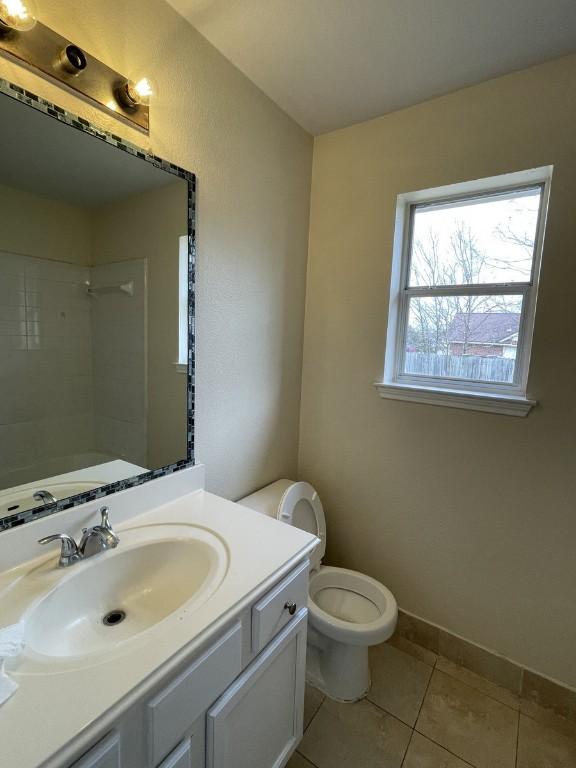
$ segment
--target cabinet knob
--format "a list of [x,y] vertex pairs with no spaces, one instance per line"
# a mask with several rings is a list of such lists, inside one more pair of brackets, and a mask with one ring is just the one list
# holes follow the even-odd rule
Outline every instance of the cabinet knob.
[[293,616],[295,614],[297,607],[296,603],[290,602],[286,602],[284,606],[285,610],[286,610],[290,613],[289,614]]

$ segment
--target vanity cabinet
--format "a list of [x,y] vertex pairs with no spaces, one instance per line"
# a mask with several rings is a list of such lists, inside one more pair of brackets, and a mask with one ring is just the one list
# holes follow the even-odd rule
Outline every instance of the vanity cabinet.
[[212,707],[207,713],[206,746],[206,768],[281,768],[296,746],[302,736],[306,648],[306,610],[302,612],[280,633]]
[[283,768],[302,736],[305,678],[308,576],[309,564],[306,560],[270,589],[259,595],[202,651],[196,654],[175,674],[163,681],[137,704],[124,713],[112,730],[68,768]]
[[238,622],[181,674],[146,704],[146,731],[148,735],[149,752],[149,763],[153,766],[157,766],[161,760],[182,737],[203,712],[206,707],[206,702],[211,702],[240,674],[242,667],[242,625]]
[[270,641],[291,619],[299,608],[307,605],[309,571],[309,565],[307,561],[291,573],[258,601],[254,604],[251,614],[251,623],[252,649],[256,654],[263,649]]
[[112,732],[96,745],[78,761],[73,764],[72,768],[121,768],[120,735],[116,732]]
[[193,748],[191,740],[187,739],[178,746],[161,764],[158,768],[195,768],[193,761]]

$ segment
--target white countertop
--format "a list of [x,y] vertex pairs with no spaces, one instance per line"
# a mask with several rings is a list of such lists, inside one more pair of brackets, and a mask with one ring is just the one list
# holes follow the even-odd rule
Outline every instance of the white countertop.
[[[108,727],[130,706],[220,628],[259,591],[271,585],[312,550],[317,540],[311,535],[201,490],[195,490],[115,525],[118,531],[145,525],[175,523],[205,527],[223,540],[229,551],[229,567],[220,587],[205,603],[190,612],[182,609],[131,643],[127,653],[117,653],[93,666],[54,662],[39,668],[21,663],[21,669],[13,674],[20,688],[0,709],[0,768],[33,768],[62,766],[80,746],[89,746],[101,729]],[[13,586],[31,569],[48,560],[56,567],[58,556],[53,550],[49,555],[16,565],[0,575],[0,627],[16,622],[37,594],[14,598]],[[52,532],[66,530],[55,515],[24,527],[37,526],[32,536],[43,535],[48,526]],[[110,498],[111,520],[114,525],[114,506],[120,496],[131,492],[127,491]],[[7,562],[2,556],[2,546],[13,531],[0,534],[0,562]],[[71,521],[74,509],[64,514]],[[24,540],[31,540],[29,530]]]
[[8,488],[0,490],[0,518],[12,516],[16,513],[35,508],[41,505],[38,501],[33,499],[33,493],[41,489],[51,491],[58,499],[78,493],[146,473],[148,469],[122,460],[118,459],[85,468],[47,477]]

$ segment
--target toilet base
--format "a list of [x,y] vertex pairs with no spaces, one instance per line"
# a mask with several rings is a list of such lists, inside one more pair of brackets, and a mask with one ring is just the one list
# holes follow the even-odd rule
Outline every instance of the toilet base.
[[309,635],[307,653],[306,678],[309,683],[332,699],[344,703],[352,703],[365,697],[369,691],[371,683],[368,650],[368,646],[356,646],[342,643],[321,637],[309,629]]

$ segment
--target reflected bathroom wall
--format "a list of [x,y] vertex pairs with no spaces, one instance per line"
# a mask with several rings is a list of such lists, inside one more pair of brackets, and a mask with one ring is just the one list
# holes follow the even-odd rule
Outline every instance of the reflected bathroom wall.
[[[187,186],[179,181],[110,203],[76,206],[5,185],[0,187],[0,204],[10,215],[0,233],[0,491],[49,479],[121,459],[115,471],[127,477],[186,457],[186,377],[178,367],[179,238],[187,231]],[[116,479],[103,474],[102,483]]]
[[91,310],[94,435],[94,447],[98,453],[117,458],[148,468],[146,345],[146,262],[142,259],[95,266],[90,269],[90,296]]
[[[179,241],[181,236],[187,234],[187,187],[182,181],[149,190],[97,208],[92,213],[92,244],[93,264],[100,266],[136,259],[145,259],[147,264],[147,321],[146,344],[147,415],[147,466],[154,467],[164,466],[180,460],[186,456],[186,376],[178,367],[179,287]],[[121,358],[114,359],[109,348],[110,365],[117,368],[123,364]]]

